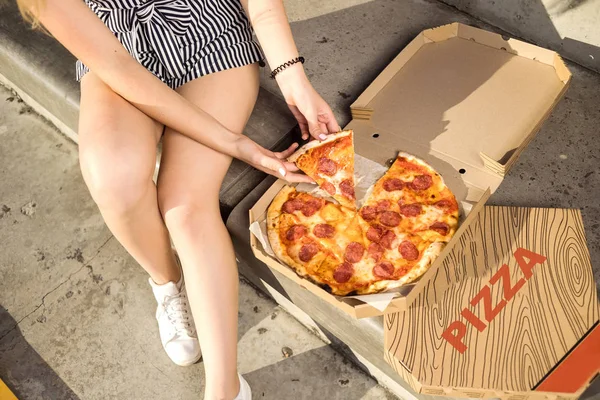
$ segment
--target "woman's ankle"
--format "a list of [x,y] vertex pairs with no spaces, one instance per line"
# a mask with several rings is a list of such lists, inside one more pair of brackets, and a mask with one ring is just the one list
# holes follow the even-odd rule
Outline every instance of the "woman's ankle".
[[237,373],[236,373],[234,381],[224,382],[219,383],[221,384],[211,385],[207,384],[205,390],[205,400],[231,400],[236,398],[239,393],[241,388],[239,379]]
[[182,269],[175,255],[173,255],[172,262],[164,268],[158,271],[154,271],[150,276],[153,282],[158,285],[162,285],[168,283],[168,282],[179,283],[181,279],[182,275]]

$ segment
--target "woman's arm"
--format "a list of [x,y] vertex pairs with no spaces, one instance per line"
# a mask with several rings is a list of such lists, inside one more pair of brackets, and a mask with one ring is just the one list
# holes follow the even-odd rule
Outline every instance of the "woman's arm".
[[[277,74],[276,79],[283,94],[290,108],[300,125],[305,140],[309,133],[315,138],[324,139],[327,133],[339,132],[340,128],[329,106],[318,94],[313,88],[305,74],[302,64],[297,63]],[[271,68],[275,68],[299,56],[285,11],[282,0],[241,0],[258,38]]]
[[40,8],[38,17],[42,25],[61,43],[93,71],[104,82],[118,94],[149,116],[169,127],[217,151],[242,160],[255,167],[268,173],[285,176],[289,180],[297,181],[307,180],[304,175],[290,173],[298,170],[294,165],[283,161],[295,147],[289,149],[281,153],[273,153],[261,147],[240,133],[231,132],[211,116],[171,89],[142,66],[127,52],[117,39],[93,12],[80,0],[46,0],[45,4]]

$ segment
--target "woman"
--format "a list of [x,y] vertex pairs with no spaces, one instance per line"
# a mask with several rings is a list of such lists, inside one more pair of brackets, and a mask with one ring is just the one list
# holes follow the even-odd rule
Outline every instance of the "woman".
[[[79,137],[80,163],[84,179],[109,228],[131,255],[147,272],[158,306],[156,314],[162,343],[169,357],[178,365],[189,365],[199,360],[201,347],[206,377],[205,399],[251,399],[250,387],[237,372],[237,334],[238,280],[236,262],[231,242],[220,216],[218,196],[221,183],[233,156],[265,172],[293,181],[311,181],[284,159],[298,146],[294,144],[282,153],[269,152],[241,134],[256,101],[259,83],[257,62],[263,57],[252,37],[252,25],[270,65],[278,71],[275,77],[284,96],[300,125],[304,140],[310,135],[321,140],[328,134],[340,129],[329,107],[311,86],[303,70],[281,0],[217,0],[17,0],[24,15],[38,22],[78,58],[77,75],[81,82]],[[157,143],[163,134],[163,152],[157,186],[152,181]],[[182,273],[170,245],[171,236],[181,261]]]

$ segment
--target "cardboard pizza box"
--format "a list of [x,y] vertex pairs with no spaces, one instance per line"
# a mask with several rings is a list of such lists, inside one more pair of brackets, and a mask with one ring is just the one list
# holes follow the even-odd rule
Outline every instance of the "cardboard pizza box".
[[[268,254],[255,236],[251,234],[251,245],[256,258],[355,318],[361,318],[405,310],[425,288],[426,283],[434,276],[455,244],[463,243],[462,236],[476,219],[490,195],[498,188],[504,176],[539,129],[567,88],[571,75],[562,60],[555,52],[458,23],[422,31],[379,75],[351,107],[353,119],[344,129],[354,129],[355,153],[384,165],[390,165],[400,150],[423,159],[439,172],[461,205],[461,224],[454,237],[423,277],[400,296],[393,299],[383,311],[357,299],[343,299],[332,295],[322,288],[303,278]],[[264,219],[269,204],[285,183],[280,180],[271,187],[250,211],[250,223]]]
[[385,356],[387,361],[418,393],[474,398],[545,399],[577,399],[600,371],[600,335],[598,299],[580,210],[486,206],[463,234],[460,241],[449,246],[449,252],[439,267],[423,284],[423,288],[406,311],[384,315]]

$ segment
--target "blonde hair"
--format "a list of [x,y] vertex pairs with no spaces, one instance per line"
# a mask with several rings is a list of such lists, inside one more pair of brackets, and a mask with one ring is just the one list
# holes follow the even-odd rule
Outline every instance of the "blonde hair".
[[17,0],[17,3],[19,10],[23,17],[25,21],[31,24],[33,28],[42,28],[39,22],[38,16],[40,8],[44,0]]

